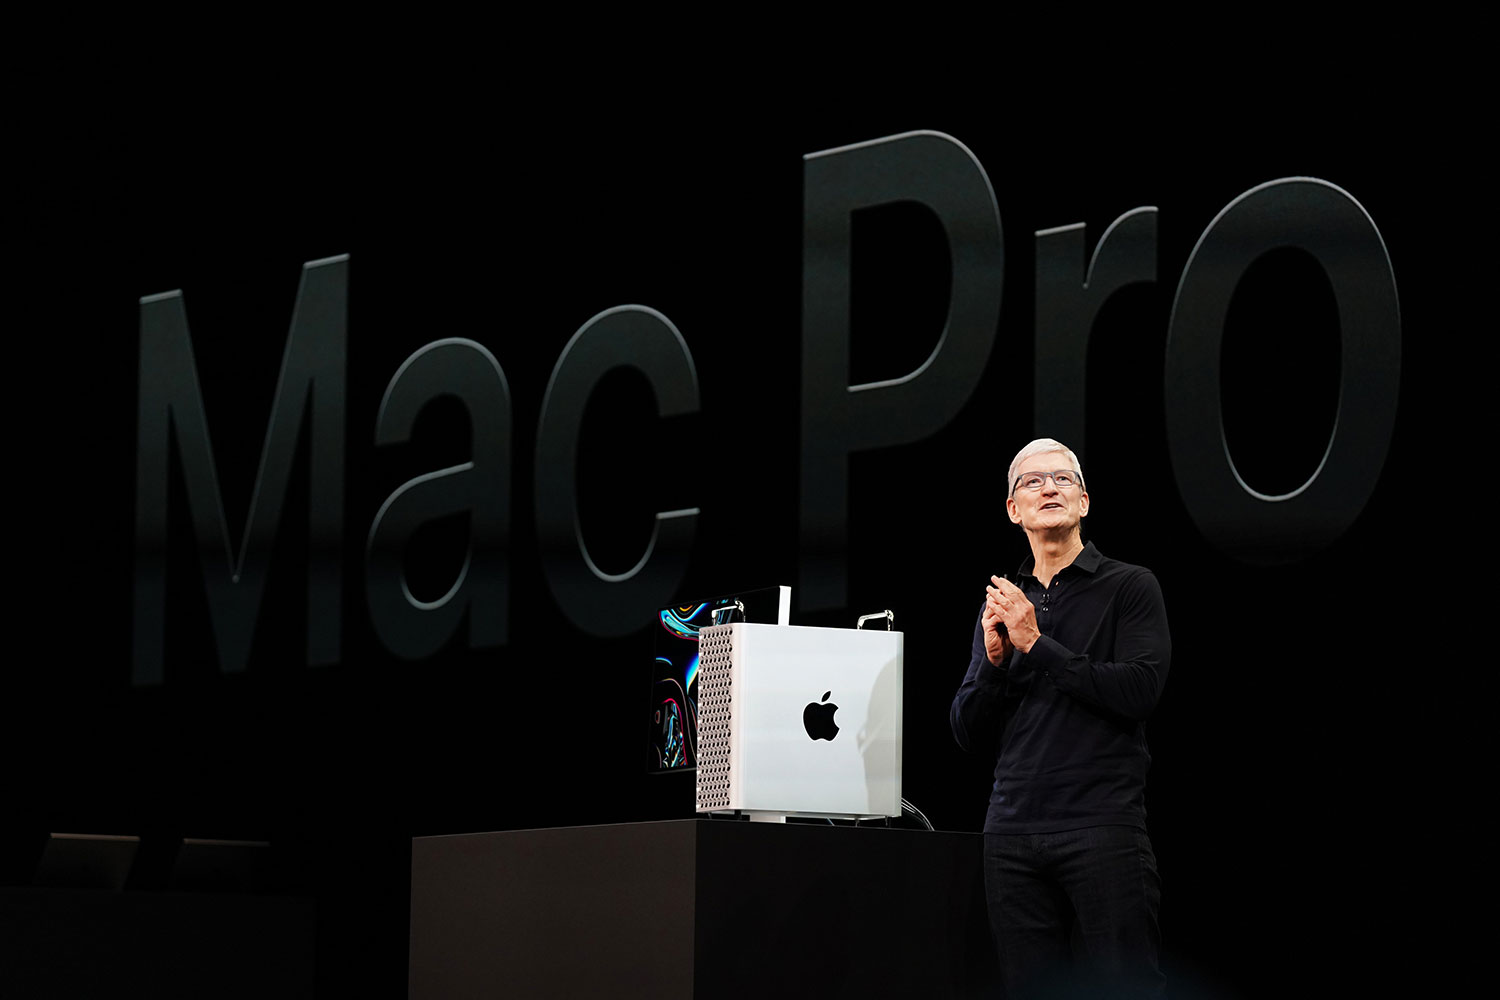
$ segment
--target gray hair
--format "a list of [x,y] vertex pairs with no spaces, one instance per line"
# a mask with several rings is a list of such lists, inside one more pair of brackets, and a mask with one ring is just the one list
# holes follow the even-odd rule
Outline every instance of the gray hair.
[[1014,495],[1016,479],[1019,474],[1021,461],[1036,455],[1054,452],[1064,452],[1072,464],[1073,470],[1078,472],[1081,483],[1083,479],[1081,464],[1073,451],[1061,443],[1051,438],[1039,438],[1027,444],[1018,452],[1010,465],[1008,472],[1007,491],[1008,495]]

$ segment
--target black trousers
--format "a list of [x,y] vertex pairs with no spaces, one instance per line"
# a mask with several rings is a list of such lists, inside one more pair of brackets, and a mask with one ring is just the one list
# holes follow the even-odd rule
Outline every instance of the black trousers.
[[1160,934],[1158,924],[1160,881],[1149,837],[1143,829],[1125,826],[1101,826],[1057,833],[1012,835],[986,834],[984,865],[988,906],[1006,996],[1014,999],[1082,996],[1163,997],[1165,979],[1160,970]]

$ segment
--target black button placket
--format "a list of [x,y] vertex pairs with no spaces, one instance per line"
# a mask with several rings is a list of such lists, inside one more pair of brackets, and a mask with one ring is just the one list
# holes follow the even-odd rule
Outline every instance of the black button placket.
[[1042,589],[1040,603],[1038,609],[1039,613],[1038,624],[1039,630],[1045,635],[1051,635],[1050,618],[1050,610],[1056,600],[1057,592],[1062,585],[1061,574],[1053,577],[1050,587]]

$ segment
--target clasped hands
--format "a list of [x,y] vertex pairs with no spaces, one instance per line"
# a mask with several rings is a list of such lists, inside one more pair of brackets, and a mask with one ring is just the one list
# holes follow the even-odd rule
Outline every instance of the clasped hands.
[[1003,666],[1016,648],[1028,653],[1040,636],[1033,605],[1016,585],[999,577],[991,576],[991,585],[986,587],[987,595],[982,617],[986,653],[992,665]]

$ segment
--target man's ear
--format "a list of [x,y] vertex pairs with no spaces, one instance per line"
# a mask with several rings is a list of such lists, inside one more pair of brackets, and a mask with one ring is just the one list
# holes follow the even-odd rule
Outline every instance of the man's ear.
[[1089,497],[1086,491],[1081,494],[1080,501],[1080,517],[1087,516],[1089,508]]
[[1006,501],[1006,507],[1008,516],[1012,523],[1020,524],[1021,522],[1019,511],[1013,497],[1009,497]]

